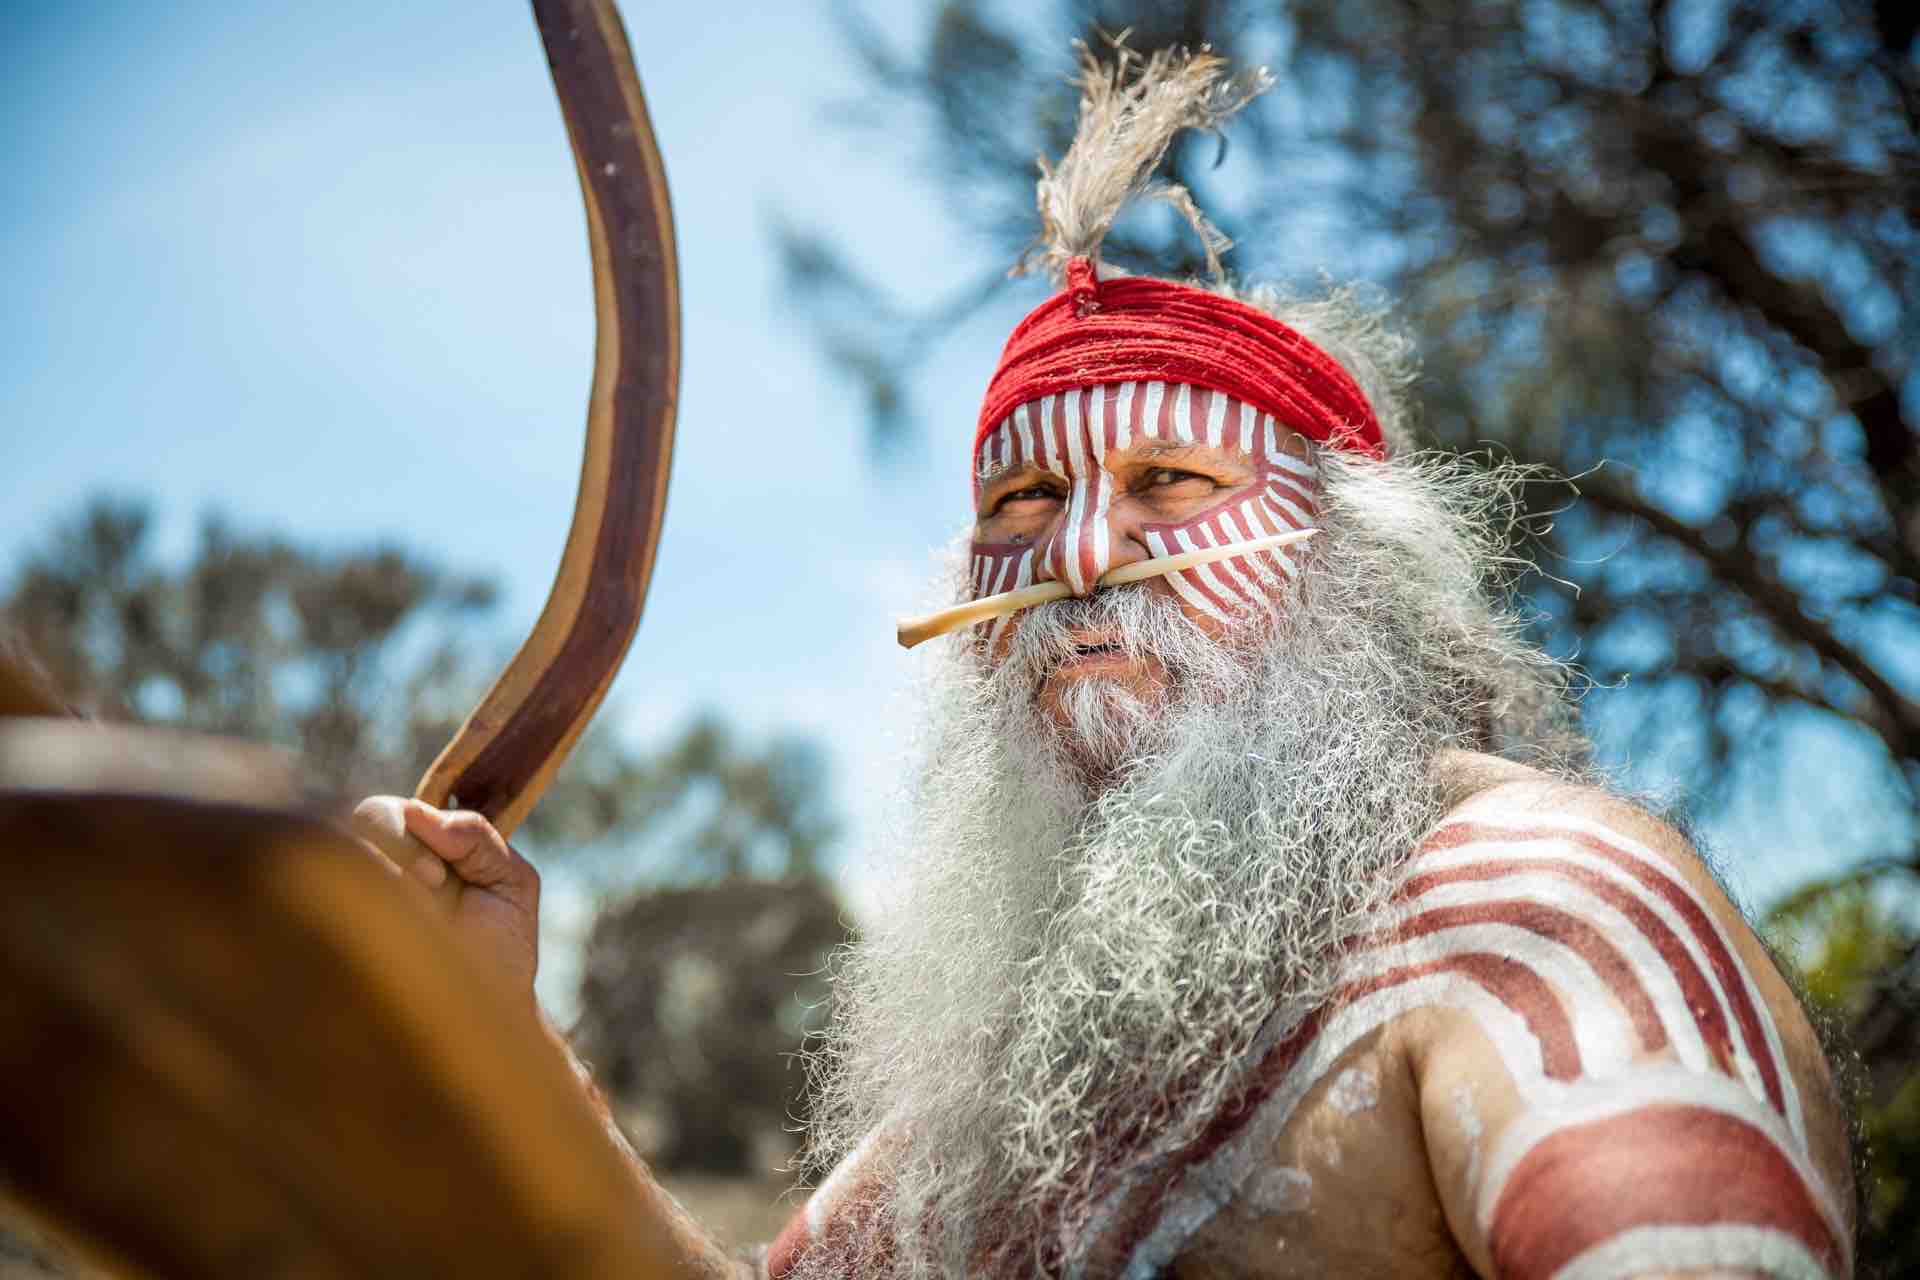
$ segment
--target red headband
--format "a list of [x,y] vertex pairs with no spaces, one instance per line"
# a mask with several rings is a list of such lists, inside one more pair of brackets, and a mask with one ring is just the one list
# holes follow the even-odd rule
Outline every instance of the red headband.
[[1109,383],[1143,381],[1186,384],[1223,393],[1267,413],[1308,438],[1378,458],[1386,452],[1379,423],[1360,388],[1340,364],[1298,332],[1254,307],[1195,288],[1137,276],[1096,281],[1092,263],[1082,256],[1068,263],[1067,288],[1031,311],[1009,337],[980,412],[974,448],[1017,407],[1050,394]]

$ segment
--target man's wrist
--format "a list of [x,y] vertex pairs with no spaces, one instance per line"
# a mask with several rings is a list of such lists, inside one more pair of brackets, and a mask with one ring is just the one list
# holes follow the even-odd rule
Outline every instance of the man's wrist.
[[597,1084],[590,1065],[576,1051],[569,1040],[548,1018],[544,1009],[537,1010],[540,1025],[547,1036],[561,1051],[589,1103],[601,1121],[603,1129],[617,1148],[635,1168],[644,1171],[645,1165],[617,1121],[611,1100]]

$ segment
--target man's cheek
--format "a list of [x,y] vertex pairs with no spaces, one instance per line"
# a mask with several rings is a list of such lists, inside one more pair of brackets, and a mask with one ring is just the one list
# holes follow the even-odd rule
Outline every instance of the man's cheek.
[[[972,599],[979,599],[1033,585],[1036,550],[1030,543],[984,543],[976,541],[972,544],[969,582]],[[1004,616],[973,627],[975,642],[995,666],[1005,658],[1016,624],[1017,614]]]
[[[1149,553],[1157,558],[1189,551],[1234,544],[1315,526],[1318,487],[1310,465],[1278,451],[1257,459],[1258,477],[1251,490],[1182,522],[1142,526],[1141,536]],[[1166,575],[1189,617],[1214,631],[1262,614],[1271,602],[1281,597],[1299,572],[1295,553],[1283,548],[1223,560]]]
[[1035,548],[1028,543],[985,543],[976,541],[971,544],[970,579],[971,599],[978,599],[1017,589],[1033,583]]

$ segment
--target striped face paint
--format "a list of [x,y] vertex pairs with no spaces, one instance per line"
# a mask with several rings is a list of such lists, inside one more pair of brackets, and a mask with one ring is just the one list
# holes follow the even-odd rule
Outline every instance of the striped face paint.
[[[1042,581],[1060,580],[1082,595],[1112,566],[1115,536],[1111,516],[1116,496],[1113,469],[1118,462],[1143,456],[1139,447],[1148,443],[1192,445],[1227,451],[1250,463],[1257,478],[1228,498],[1174,523],[1145,523],[1136,533],[1153,558],[1286,532],[1313,524],[1318,482],[1303,441],[1272,417],[1216,391],[1158,382],[1129,382],[1087,388],[1023,404],[983,437],[973,468],[976,503],[983,485],[1010,470],[1029,467],[1053,476],[1065,486],[1066,500],[1051,529],[1035,543],[974,541],[971,561],[973,598],[990,596]],[[1289,549],[1219,561],[1168,575],[1166,580],[1190,611],[1224,624],[1276,594],[1297,571]]]

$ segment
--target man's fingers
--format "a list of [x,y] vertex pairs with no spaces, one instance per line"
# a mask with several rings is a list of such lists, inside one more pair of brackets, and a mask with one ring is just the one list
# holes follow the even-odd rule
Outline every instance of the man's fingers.
[[405,830],[450,865],[464,883],[484,888],[510,887],[521,888],[537,884],[537,876],[531,865],[517,854],[482,815],[468,811],[441,811],[418,801],[406,801],[402,811]]
[[436,887],[447,879],[445,864],[419,841],[409,836],[405,818],[406,807],[414,802],[395,796],[378,796],[368,798],[357,805],[351,816],[351,826],[355,834],[382,854],[396,868],[402,870],[429,887]]
[[523,898],[537,891],[539,877],[530,864],[520,857],[481,814],[468,811],[443,811],[418,800],[391,796],[369,797],[355,808],[352,818],[353,830],[414,880],[430,888],[439,888],[452,875],[465,884],[487,889],[508,891],[509,896]]

